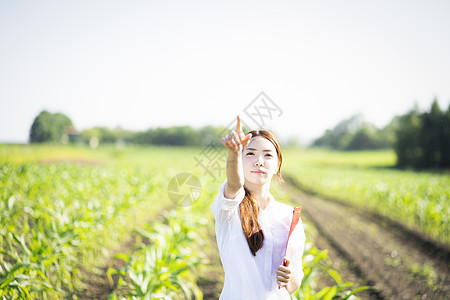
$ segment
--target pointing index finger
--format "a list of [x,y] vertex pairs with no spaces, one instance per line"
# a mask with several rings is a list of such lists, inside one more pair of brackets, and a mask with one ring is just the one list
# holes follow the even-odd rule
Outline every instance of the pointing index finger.
[[242,143],[241,132],[241,128],[240,119],[238,115],[237,117],[237,121],[236,130],[238,134],[240,142]]

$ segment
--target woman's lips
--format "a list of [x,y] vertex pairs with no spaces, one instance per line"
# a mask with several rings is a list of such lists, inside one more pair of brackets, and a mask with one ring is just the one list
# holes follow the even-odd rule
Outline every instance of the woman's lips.
[[261,170],[254,170],[256,171],[252,171],[252,173],[259,174],[264,174],[265,172]]

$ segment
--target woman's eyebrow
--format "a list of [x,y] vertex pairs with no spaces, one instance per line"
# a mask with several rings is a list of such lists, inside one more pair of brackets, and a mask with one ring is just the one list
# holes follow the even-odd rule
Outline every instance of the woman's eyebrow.
[[[246,150],[256,151],[259,149],[253,148],[246,148]],[[261,150],[264,152],[274,152],[270,149],[263,149],[265,150]]]

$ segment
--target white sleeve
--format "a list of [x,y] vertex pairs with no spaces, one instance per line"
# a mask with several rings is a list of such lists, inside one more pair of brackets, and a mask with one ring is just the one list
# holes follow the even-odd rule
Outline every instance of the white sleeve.
[[245,196],[245,191],[243,185],[240,189],[234,199],[229,199],[224,196],[224,191],[227,180],[221,185],[218,193],[213,202],[212,207],[212,211],[215,219],[218,224],[222,225],[228,220],[230,216],[238,211],[238,207],[240,203],[241,203]]

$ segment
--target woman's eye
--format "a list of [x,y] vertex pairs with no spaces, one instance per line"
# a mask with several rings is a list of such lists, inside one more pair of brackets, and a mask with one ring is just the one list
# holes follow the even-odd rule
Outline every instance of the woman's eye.
[[272,155],[270,154],[266,154],[266,156],[272,157]]
[[247,155],[248,156],[249,155],[253,155],[253,153],[252,152],[248,152]]

